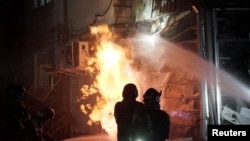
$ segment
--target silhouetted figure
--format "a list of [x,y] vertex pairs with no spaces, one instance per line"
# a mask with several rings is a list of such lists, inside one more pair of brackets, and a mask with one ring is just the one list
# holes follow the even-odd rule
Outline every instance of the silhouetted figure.
[[23,139],[23,134],[26,129],[29,125],[30,121],[30,115],[25,105],[24,104],[23,99],[26,94],[26,90],[25,89],[22,85],[18,84],[12,84],[7,87],[6,92],[6,96],[5,103],[3,109],[3,113],[1,121],[1,131],[2,136],[1,138],[2,140],[11,141],[22,141]]
[[151,124],[149,125],[151,130],[149,131],[147,135],[150,135],[146,138],[147,140],[148,141],[164,141],[169,138],[170,124],[170,117],[168,113],[160,109],[160,100],[161,92],[159,92],[153,88],[148,88],[143,96],[143,100],[147,110],[146,110]]
[[[136,136],[141,136],[137,134],[143,134],[141,135],[142,137],[144,133],[139,133],[144,131],[140,131],[142,125],[143,125],[144,121],[143,121],[146,116],[144,115],[145,113],[145,106],[140,102],[136,101],[136,99],[138,95],[138,91],[136,85],[131,83],[129,83],[124,86],[122,94],[123,98],[123,100],[116,103],[114,110],[114,114],[117,125],[117,137],[118,141],[135,141]],[[143,128],[145,129],[145,127],[142,127]]]
[[31,122],[29,128],[26,132],[26,140],[29,141],[55,141],[55,138],[48,134],[44,132],[44,125],[49,121],[53,119],[54,119],[55,115],[55,110],[53,108],[49,107],[46,107],[44,108],[36,114],[31,117]]

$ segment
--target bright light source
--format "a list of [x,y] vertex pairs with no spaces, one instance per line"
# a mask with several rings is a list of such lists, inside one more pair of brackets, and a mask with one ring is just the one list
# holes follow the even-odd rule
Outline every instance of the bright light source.
[[134,141],[142,141],[144,140],[139,138]]
[[198,8],[197,10],[196,6],[193,5],[192,7],[195,12],[198,13],[199,13]]

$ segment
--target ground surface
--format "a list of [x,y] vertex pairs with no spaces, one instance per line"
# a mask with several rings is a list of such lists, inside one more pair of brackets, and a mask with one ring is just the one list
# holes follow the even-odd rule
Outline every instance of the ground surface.
[[63,140],[64,141],[115,141],[117,140],[113,137],[111,137],[107,135],[91,135],[87,136],[84,136],[72,138]]

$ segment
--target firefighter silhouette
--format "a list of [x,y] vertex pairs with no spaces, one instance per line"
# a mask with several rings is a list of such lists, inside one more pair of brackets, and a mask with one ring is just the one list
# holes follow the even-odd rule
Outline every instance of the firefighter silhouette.
[[6,90],[6,95],[5,103],[3,107],[3,116],[1,120],[1,128],[3,137],[1,137],[2,139],[10,141],[14,141],[18,140],[18,141],[23,139],[23,134],[26,129],[29,125],[30,121],[30,114],[27,109],[23,101],[24,96],[26,95],[26,91],[24,87],[22,85],[18,84],[12,84],[8,86]]
[[148,117],[149,115],[149,129],[150,129],[148,133],[146,134],[148,135],[146,139],[146,141],[164,141],[169,138],[170,124],[170,117],[168,113],[160,109],[160,100],[161,92],[159,92],[155,89],[153,88],[148,88],[143,96],[143,100],[147,110],[146,111]]
[[146,116],[144,115],[145,113],[145,106],[140,102],[135,100],[138,96],[138,91],[136,85],[132,83],[129,83],[125,85],[123,89],[122,94],[123,99],[115,104],[114,113],[115,118],[117,125],[117,137],[118,141],[135,141],[139,136],[143,137],[143,131],[146,129],[143,127],[145,122],[144,121]]

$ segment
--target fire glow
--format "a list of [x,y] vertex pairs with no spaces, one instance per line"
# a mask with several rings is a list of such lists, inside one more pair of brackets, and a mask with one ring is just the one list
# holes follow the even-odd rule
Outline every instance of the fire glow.
[[[84,85],[81,90],[83,94],[83,98],[87,98],[88,96],[97,93],[101,94],[96,98],[96,103],[94,106],[90,106],[90,104],[81,105],[82,112],[89,115],[90,120],[87,124],[91,125],[96,122],[99,122],[104,130],[110,135],[112,136],[116,135],[116,125],[113,112],[114,110],[114,106],[116,102],[122,100],[122,90],[125,84],[130,82],[134,82],[135,77],[133,75],[133,70],[130,65],[131,61],[131,57],[129,57],[129,47],[123,47],[119,45],[114,42],[115,37],[112,33],[107,25],[100,25],[102,26],[91,27],[91,34],[96,37],[97,42],[95,47],[96,51],[93,57],[88,59],[88,66],[90,66],[89,70],[96,70],[97,72],[95,76],[94,84],[90,85]],[[86,109],[90,109],[91,111],[89,114]]]
[[[83,113],[89,116],[88,124],[91,125],[96,122],[101,124],[101,126],[109,135],[114,136],[116,135],[116,125],[113,112],[115,103],[118,101],[122,100],[122,90],[125,84],[131,82],[136,84],[139,89],[139,100],[143,91],[144,90],[149,87],[156,87],[160,90],[165,90],[164,85],[166,85],[171,75],[168,71],[163,68],[168,68],[178,70],[178,72],[183,72],[192,74],[202,81],[206,81],[210,84],[214,84],[214,78],[216,78],[216,74],[223,75],[223,79],[220,85],[222,90],[226,92],[230,95],[240,97],[247,101],[250,101],[249,93],[249,89],[242,84],[236,79],[225,72],[218,69],[210,63],[191,52],[184,49],[173,43],[154,37],[154,42],[145,36],[139,36],[143,38],[133,38],[133,44],[127,45],[121,45],[117,43],[119,37],[113,35],[107,25],[101,25],[103,26],[91,27],[91,33],[96,38],[95,53],[92,58],[88,58],[88,66],[87,70],[91,72],[96,71],[93,84],[89,85],[83,85],[81,89],[83,94],[82,98],[84,99],[94,94],[98,94],[95,105],[91,105],[90,103],[85,103],[80,107]],[[136,59],[139,59],[140,64],[139,69],[141,70],[136,71],[137,66],[135,65]],[[172,117],[180,115],[173,114]],[[184,119],[186,115],[181,115]],[[133,46],[137,47],[132,49]]]

